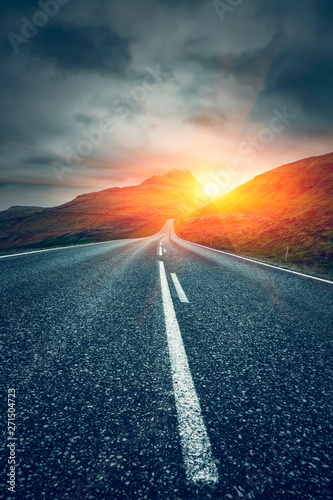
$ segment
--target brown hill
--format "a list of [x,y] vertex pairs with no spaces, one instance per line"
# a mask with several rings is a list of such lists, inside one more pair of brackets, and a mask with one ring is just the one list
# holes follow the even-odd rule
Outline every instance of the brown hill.
[[45,209],[36,207],[13,207],[0,213],[0,249],[6,249],[33,246],[45,246],[80,242],[99,241],[111,239],[145,236],[152,234],[160,229],[168,218],[178,218],[208,202],[202,187],[189,171],[173,170],[166,175],[154,176],[139,185],[122,188],[112,188],[98,192],[81,195],[72,201],[57,207]]
[[181,237],[218,248],[266,259],[279,263],[284,262],[287,247],[289,247],[288,261],[299,265],[314,266],[320,271],[325,272],[331,270],[333,254],[332,248],[333,234],[333,153],[309,158],[276,168],[258,176],[215,201],[194,211],[176,224],[176,228]]
[[316,208],[321,211],[327,209],[332,211],[333,179],[333,153],[321,156],[309,158],[279,167],[257,176],[252,180],[242,185],[215,201],[197,210],[193,215],[207,215],[230,212],[247,212],[271,214],[275,216],[289,213],[293,214]]

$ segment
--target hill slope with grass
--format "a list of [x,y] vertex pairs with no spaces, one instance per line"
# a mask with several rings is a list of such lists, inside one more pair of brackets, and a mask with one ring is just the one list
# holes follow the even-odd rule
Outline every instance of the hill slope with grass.
[[285,254],[288,246],[288,263],[306,269],[325,274],[332,273],[333,247],[333,152],[326,155],[304,159],[272,170],[258,176],[215,201],[194,211],[176,223],[176,229],[179,235],[185,239],[233,252],[260,258],[275,263],[285,265]]
[[113,188],[97,192],[81,195],[69,202],[60,206],[46,209],[35,207],[13,207],[0,213],[0,250],[41,246],[48,246],[99,241],[114,239],[147,236],[155,233],[161,228],[167,219],[180,217],[206,203],[207,199],[200,184],[189,171],[173,170],[166,175],[154,176],[139,185],[121,188]]

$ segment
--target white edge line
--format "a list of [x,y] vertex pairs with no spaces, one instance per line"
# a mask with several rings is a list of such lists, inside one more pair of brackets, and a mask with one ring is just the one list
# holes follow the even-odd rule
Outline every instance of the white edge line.
[[27,255],[46,252],[61,250],[66,250],[84,247],[88,246],[97,245],[110,244],[118,242],[123,242],[125,245],[125,242],[137,242],[146,239],[151,238],[151,236],[146,237],[138,238],[121,239],[111,240],[100,242],[89,243],[83,244],[79,244],[68,246],[51,248],[32,251],[25,252],[21,252],[5,255],[0,255],[0,259],[8,258],[13,257],[17,257],[23,255]]
[[84,244],[80,244],[69,246],[51,248],[32,251],[24,252],[19,252],[11,254],[4,255],[0,255],[0,259],[15,257],[39,253],[54,251],[61,250],[65,250],[83,247],[94,245],[98,245],[119,242],[130,242],[128,241],[134,242],[149,238],[154,237],[158,235],[162,232],[163,228],[155,235],[139,238],[119,239],[100,242],[88,243]]
[[178,295],[181,302],[188,303],[189,303],[189,301],[182,287],[176,274],[177,273],[170,273],[175,287]]
[[256,260],[250,258],[244,257],[224,251],[212,248],[207,247],[203,245],[192,242],[179,237],[175,232],[173,227],[173,235],[175,238],[185,242],[191,245],[194,245],[207,250],[220,253],[237,258],[243,260],[251,262],[278,270],[298,275],[308,278],[331,284],[333,284],[333,281],[328,280],[321,278],[305,274],[276,266]]
[[[0,259],[16,257],[24,255],[28,255],[32,254],[41,253],[60,250],[65,250],[83,247],[94,245],[108,244],[116,242],[135,241],[139,241],[145,239],[151,238],[163,233],[164,225],[163,228],[157,233],[155,235],[139,238],[119,239],[100,242],[88,243],[84,244],[80,244],[69,246],[51,248],[38,250],[34,250],[26,252],[21,252],[10,254],[4,255],[0,255]],[[162,244],[163,238],[160,243]]]
[[17,257],[23,255],[27,255],[52,251],[60,250],[64,250],[83,247],[87,246],[105,244],[109,243],[113,243],[117,241],[126,241],[124,240],[108,240],[110,241],[91,243],[74,245],[70,246],[62,247],[58,247],[46,249],[32,251],[26,252],[20,252],[13,254],[4,255],[0,256],[0,259],[12,257]]
[[177,411],[180,437],[185,468],[188,481],[196,483],[218,483],[218,473],[216,465],[212,455],[211,446],[205,425],[202,417],[200,405],[191,374],[185,350],[173,304],[165,270],[164,263],[160,261],[159,266],[163,305],[172,376],[173,386]]

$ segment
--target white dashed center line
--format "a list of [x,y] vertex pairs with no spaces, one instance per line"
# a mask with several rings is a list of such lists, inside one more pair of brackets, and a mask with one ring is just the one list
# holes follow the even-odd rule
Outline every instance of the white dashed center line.
[[188,303],[189,303],[189,301],[182,287],[176,274],[175,273],[171,273],[171,277],[172,279],[178,295],[181,302]]
[[211,446],[201,412],[200,404],[198,398],[190,371],[188,361],[175,312],[169,288],[164,264],[161,260],[159,263],[163,305],[165,320],[173,383],[183,457],[186,471],[187,478],[190,482],[197,483],[214,483],[218,482],[218,474],[211,450]]

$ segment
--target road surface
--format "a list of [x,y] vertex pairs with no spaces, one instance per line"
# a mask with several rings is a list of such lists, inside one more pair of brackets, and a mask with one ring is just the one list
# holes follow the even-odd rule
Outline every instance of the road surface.
[[[1,378],[2,382],[3,460],[0,497],[26,499],[242,499],[325,500],[333,498],[330,474],[332,469],[332,327],[333,284],[284,271],[185,242],[174,234],[172,221],[168,221],[160,232],[149,238],[119,241],[1,257]],[[9,491],[10,479],[15,485],[15,495]],[[11,417],[7,429],[7,411]]]

